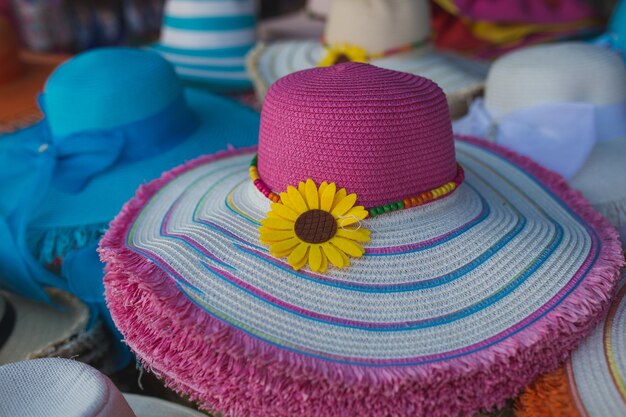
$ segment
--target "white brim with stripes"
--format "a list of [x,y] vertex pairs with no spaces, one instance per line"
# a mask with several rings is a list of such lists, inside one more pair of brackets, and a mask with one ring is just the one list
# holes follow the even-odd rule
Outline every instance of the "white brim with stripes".
[[[304,416],[331,415],[330,398],[336,399],[358,415],[370,407],[382,407],[393,416],[410,403],[431,405],[436,412],[416,415],[446,416],[501,404],[543,372],[549,371],[592,327],[606,307],[624,261],[616,231],[559,177],[529,160],[488,143],[467,138],[457,143],[457,161],[465,168],[466,180],[450,197],[425,205],[365,219],[363,226],[372,232],[364,257],[352,260],[350,268],[328,270],[325,274],[293,270],[284,260],[273,258],[259,240],[258,227],[271,205],[249,180],[248,168],[255,151],[239,151],[201,158],[171,172],[141,190],[116,219],[102,244],[102,256],[107,262],[107,303],[129,346],[157,372],[168,376],[168,382],[199,400],[205,406],[229,413],[261,407],[269,416],[287,406],[283,398]],[[239,394],[239,385],[263,386],[263,398]],[[449,392],[468,391],[450,402]],[[180,346],[194,346],[194,351],[181,354]],[[147,313],[150,324],[140,324]],[[304,390],[308,397],[299,401]]]
[[[466,66],[459,64],[460,58],[452,58],[444,54],[431,50],[425,53],[406,52],[374,60],[369,63],[381,67],[416,74],[432,80],[442,88],[447,97],[451,109],[455,109],[461,106],[466,106],[468,101],[483,89],[486,69],[475,66],[476,70],[472,71]],[[316,67],[321,59],[326,49],[316,40],[290,40],[258,44],[248,56],[247,67],[254,84],[255,89],[259,98],[263,99],[270,85],[285,75],[301,70]]]

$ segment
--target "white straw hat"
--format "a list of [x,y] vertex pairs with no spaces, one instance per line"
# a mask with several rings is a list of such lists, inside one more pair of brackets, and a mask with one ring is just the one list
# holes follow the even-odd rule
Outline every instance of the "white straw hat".
[[318,38],[322,35],[324,28],[324,23],[330,9],[331,0],[308,0],[304,9],[297,12],[264,20],[259,23],[259,38],[262,40],[271,40],[285,38]]
[[205,414],[179,405],[155,398],[131,394],[122,394],[108,377],[88,365],[73,360],[53,358],[32,360],[6,365],[0,367],[0,417],[37,417],[41,416],[52,417],[201,417]]
[[530,157],[548,168],[556,171],[565,177],[590,200],[593,206],[610,220],[619,230],[623,241],[626,241],[626,139],[626,68],[618,57],[607,50],[588,44],[574,42],[536,46],[508,54],[494,62],[488,75],[484,99],[477,99],[473,104],[468,115],[454,124],[455,132],[483,137]]
[[430,4],[425,0],[333,0],[325,29],[323,44],[317,39],[307,40],[288,40],[265,44],[261,43],[248,55],[247,66],[253,80],[258,96],[262,99],[270,85],[280,78],[292,72],[317,66],[325,61],[330,65],[333,56],[345,55],[349,60],[366,61],[377,66],[420,75],[435,81],[446,93],[453,116],[461,114],[468,100],[480,92],[483,86],[484,74],[479,74],[479,70],[472,71],[458,63],[459,59],[434,51],[431,41]]
[[75,357],[79,360],[90,363],[98,363],[106,353],[109,344],[100,321],[88,329],[88,309],[81,301],[67,293],[49,288],[48,293],[51,299],[52,305],[29,300],[5,291],[0,291],[0,365],[27,359],[46,357]]

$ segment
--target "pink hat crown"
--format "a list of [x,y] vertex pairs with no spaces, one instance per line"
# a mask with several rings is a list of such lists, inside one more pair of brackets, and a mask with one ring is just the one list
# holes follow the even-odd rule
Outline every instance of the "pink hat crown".
[[368,64],[346,63],[331,67],[310,69],[294,73],[280,79],[269,90],[262,109],[258,156],[258,171],[264,182],[275,192],[285,191],[287,187],[311,178],[318,184],[324,181],[333,182],[358,196],[358,203],[366,207],[379,206],[404,199],[438,187],[453,180],[457,174],[457,169],[450,117],[445,95],[434,82],[420,76],[379,68]]

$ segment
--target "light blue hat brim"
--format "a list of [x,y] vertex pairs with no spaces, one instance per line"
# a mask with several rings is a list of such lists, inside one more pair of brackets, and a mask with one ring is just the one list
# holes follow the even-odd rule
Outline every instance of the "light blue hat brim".
[[[194,133],[180,144],[159,155],[133,163],[116,167],[96,177],[78,194],[71,194],[53,188],[49,191],[30,224],[30,229],[67,228],[79,227],[109,222],[120,210],[125,202],[131,198],[139,186],[160,176],[163,172],[204,154],[214,153],[232,146],[237,148],[255,145],[258,137],[259,121],[258,113],[234,101],[194,89],[185,89],[188,105],[200,120],[200,125]],[[38,135],[40,131],[31,128],[20,132],[19,136]]]

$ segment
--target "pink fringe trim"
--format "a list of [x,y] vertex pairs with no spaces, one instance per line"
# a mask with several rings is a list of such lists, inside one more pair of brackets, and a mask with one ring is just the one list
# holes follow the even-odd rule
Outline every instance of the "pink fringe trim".
[[538,375],[554,370],[577,344],[594,326],[608,306],[623,263],[623,253],[616,232],[604,218],[594,211],[580,193],[569,187],[565,180],[528,159],[498,146],[463,136],[462,140],[487,148],[508,158],[536,176],[596,230],[602,243],[599,261],[572,294],[530,328],[480,352],[446,361],[418,366],[377,368],[333,363],[293,353],[262,342],[215,319],[190,302],[178,289],[168,275],[147,259],[126,247],[126,234],[136,216],[149,199],[169,181],[184,172],[206,163],[252,150],[233,150],[199,158],[164,174],[161,178],[141,187],[113,222],[100,247],[101,258],[106,264],[106,299],[116,324],[146,368],[165,380],[170,388],[189,396],[203,408],[235,417],[418,416],[438,417],[469,416],[481,409],[488,411],[504,406],[506,400],[515,396]]

